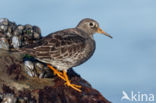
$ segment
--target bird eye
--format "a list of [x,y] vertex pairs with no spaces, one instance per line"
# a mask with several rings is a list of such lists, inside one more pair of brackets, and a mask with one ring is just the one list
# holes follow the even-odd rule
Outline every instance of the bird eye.
[[94,25],[91,21],[89,24],[92,28]]

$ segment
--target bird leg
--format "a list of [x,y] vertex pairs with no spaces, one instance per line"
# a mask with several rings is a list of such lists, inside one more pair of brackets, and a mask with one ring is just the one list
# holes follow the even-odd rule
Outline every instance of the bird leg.
[[65,84],[70,87],[74,89],[79,92],[80,92],[82,91],[78,88],[81,88],[81,86],[75,84],[71,84],[67,74],[66,70],[63,70],[63,74],[65,78],[66,82]]
[[78,88],[81,88],[81,86],[75,84],[71,84],[67,74],[66,70],[63,70],[63,74],[62,72],[60,72],[50,65],[49,64],[47,65],[52,71],[53,69],[54,74],[56,75],[65,81],[67,82],[65,84],[70,87],[74,89],[79,92],[80,92],[82,91]]
[[55,68],[48,64],[47,66],[52,70],[53,70],[54,74],[55,75],[56,75],[62,79],[65,80],[65,76],[64,78],[63,73],[55,69]]

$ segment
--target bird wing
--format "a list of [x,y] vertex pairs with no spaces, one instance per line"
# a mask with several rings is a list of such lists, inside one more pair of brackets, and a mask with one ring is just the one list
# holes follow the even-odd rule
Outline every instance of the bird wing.
[[69,32],[63,31],[62,32],[58,32],[51,34],[50,34],[42,39],[41,41],[36,44],[34,44],[28,47],[24,48],[25,51],[33,56],[38,58],[39,59],[52,59],[57,60],[65,58],[68,58],[78,55],[78,52],[80,52],[84,50],[85,43],[85,39],[82,37],[73,32]]

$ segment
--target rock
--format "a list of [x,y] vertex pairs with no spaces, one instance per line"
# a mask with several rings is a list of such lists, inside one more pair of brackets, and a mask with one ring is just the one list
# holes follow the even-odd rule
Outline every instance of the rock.
[[12,44],[10,45],[12,45],[14,49],[19,49],[21,45],[21,40],[19,36],[14,35],[12,38]]
[[0,25],[8,25],[9,24],[9,20],[6,18],[1,18],[0,21]]
[[[1,37],[5,38],[6,42],[8,42],[9,48],[9,50],[14,50],[14,49],[16,50],[23,47],[23,46],[32,45],[30,44],[35,43],[37,42],[42,38],[41,33],[41,31],[39,27],[37,26],[33,26],[29,24],[23,25],[18,25],[14,22],[10,21],[6,18],[1,18],[0,21],[0,38],[3,38]],[[0,48],[5,49],[6,49],[6,46],[1,46]]]
[[16,103],[17,99],[13,94],[8,94],[4,95],[1,103]]
[[37,39],[41,39],[41,31],[39,27],[37,26],[33,26],[34,36],[33,34],[34,39],[39,40]]
[[1,37],[0,40],[0,48],[5,50],[9,50],[9,44],[7,39],[3,37]]
[[0,30],[3,34],[4,33],[7,31],[8,27],[7,25],[0,25]]
[[34,64],[30,61],[24,61],[25,70],[27,74],[31,77],[35,77],[34,66]]
[[[103,97],[96,89],[92,88],[90,84],[71,69],[68,71],[68,75],[70,78],[72,83],[78,84],[82,86],[82,93],[80,93],[76,91],[71,88],[64,85],[65,82],[57,77],[52,74],[54,73],[51,73],[52,77],[48,78],[44,78],[32,77],[27,74],[24,67],[23,59],[23,55],[20,54],[16,52],[10,52],[1,49],[0,52],[0,99],[0,103],[14,103],[14,102],[4,102],[5,101],[15,101],[15,102],[16,103],[111,103]],[[37,66],[42,67],[42,65],[38,64],[36,64]],[[33,67],[28,67],[31,68]]]

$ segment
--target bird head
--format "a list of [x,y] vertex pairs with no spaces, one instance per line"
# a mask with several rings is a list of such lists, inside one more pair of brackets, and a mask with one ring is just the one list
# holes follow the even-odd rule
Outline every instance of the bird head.
[[92,35],[96,33],[104,34],[105,35],[111,38],[113,37],[109,34],[105,32],[99,27],[99,23],[96,21],[92,19],[88,18],[85,19],[81,20],[77,26],[76,28],[77,28],[85,32],[90,35]]

